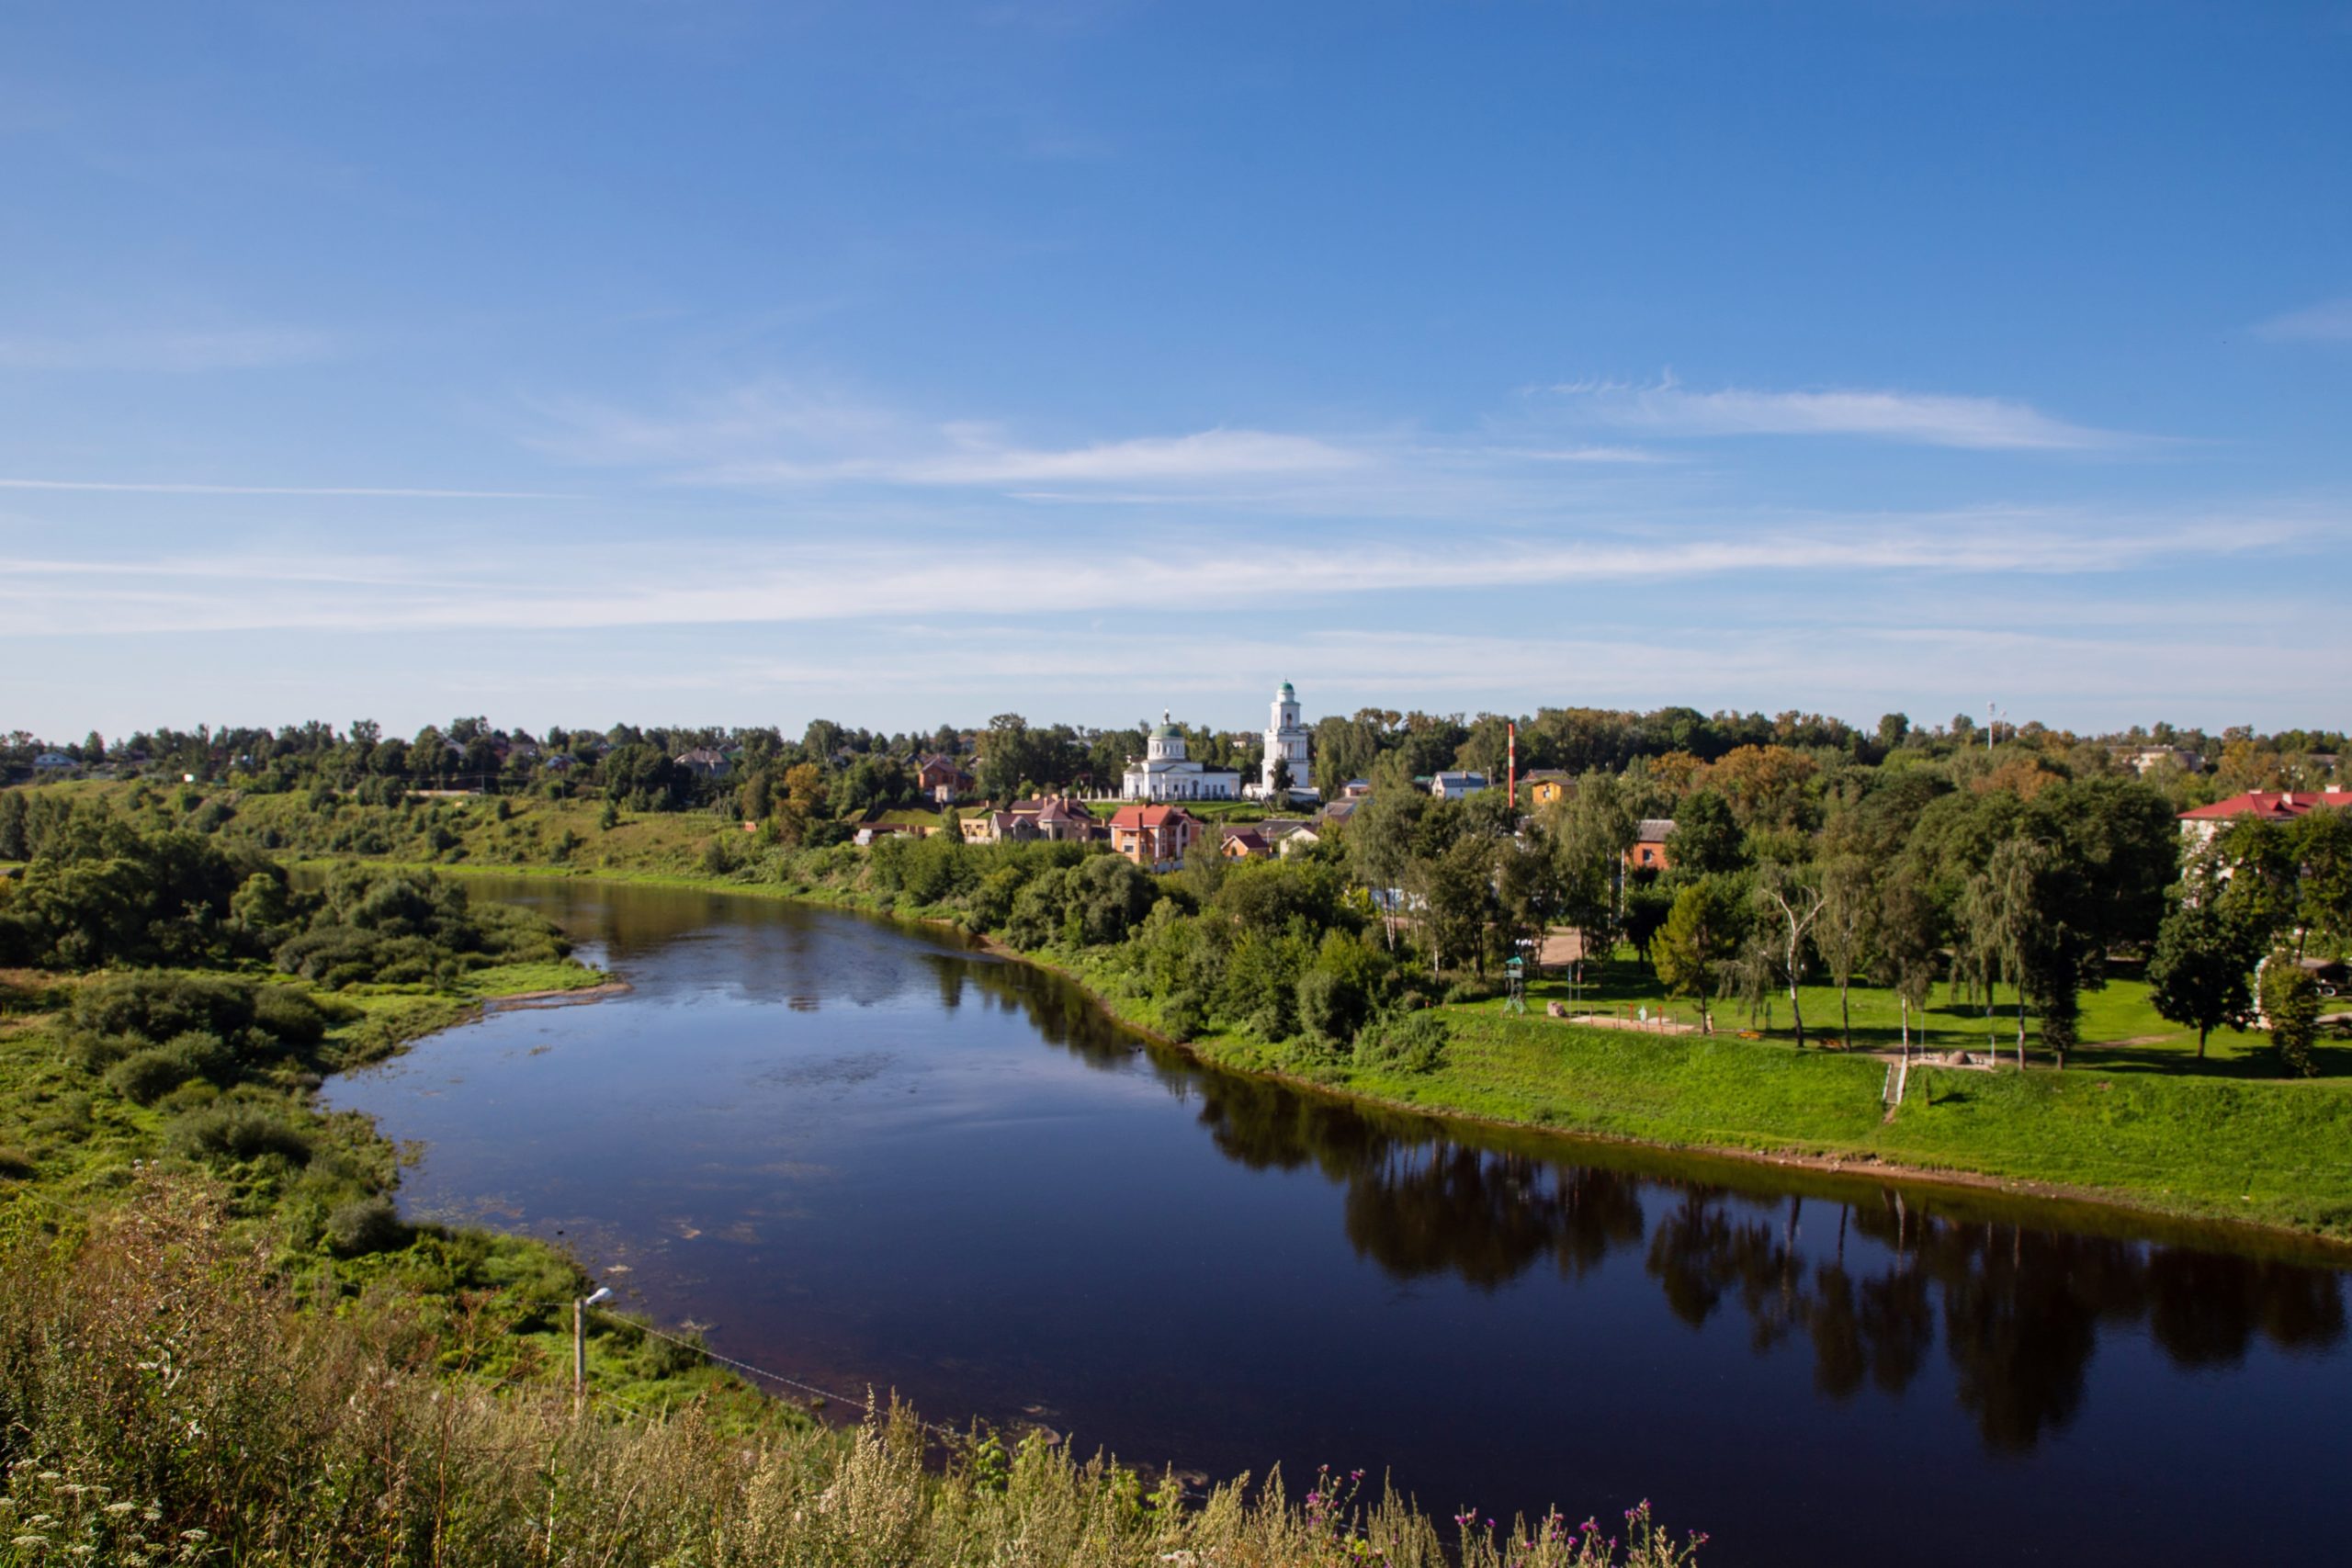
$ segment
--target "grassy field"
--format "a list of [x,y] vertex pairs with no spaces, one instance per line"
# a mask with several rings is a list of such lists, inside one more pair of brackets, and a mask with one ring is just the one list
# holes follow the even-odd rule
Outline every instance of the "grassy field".
[[[2196,1032],[2157,1016],[2143,981],[2125,973],[2081,995],[2081,1047],[2069,1056],[2068,1070],[2106,1073],[2175,1072],[2250,1078],[2277,1077],[2278,1065],[2264,1033],[2218,1030],[2209,1038],[2206,1061],[2198,1063]],[[1527,993],[1533,1012],[1555,999],[1572,1010],[1618,1015],[1645,1007],[1651,1016],[1695,1025],[1700,1016],[1695,1001],[1667,998],[1656,979],[1625,948],[1609,964],[1587,967],[1595,982],[1573,988],[1564,976],[1530,982]],[[1850,1035],[1845,1032],[1836,987],[1811,984],[1799,988],[1809,1045],[1846,1043],[1858,1052],[1897,1048],[1901,1040],[1900,1006],[1892,990],[1858,985],[1849,990]],[[1989,1043],[2013,1053],[2017,1032],[2014,990],[1996,986],[1989,1030],[1984,1001],[1962,1001],[1940,983],[1910,1021],[1915,1049],[1984,1051]],[[1794,1041],[1787,998],[1777,992],[1757,1018],[1755,1032],[1775,1040]],[[1750,1027],[1748,1010],[1735,1000],[1711,1003],[1717,1032],[1733,1032]],[[2322,1047],[2322,1076],[2352,1075],[2352,1049]],[[2046,1064],[2030,1013],[2027,1025],[2029,1059]]]

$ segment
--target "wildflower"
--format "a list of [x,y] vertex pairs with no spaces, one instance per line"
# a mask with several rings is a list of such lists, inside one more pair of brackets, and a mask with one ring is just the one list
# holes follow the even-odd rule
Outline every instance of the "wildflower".
[[115,1502],[106,1506],[105,1511],[108,1514],[119,1517],[128,1515],[135,1510],[136,1505],[130,1502]]
[[209,1539],[209,1533],[200,1529],[190,1529],[180,1531],[180,1539],[187,1540],[199,1542]]

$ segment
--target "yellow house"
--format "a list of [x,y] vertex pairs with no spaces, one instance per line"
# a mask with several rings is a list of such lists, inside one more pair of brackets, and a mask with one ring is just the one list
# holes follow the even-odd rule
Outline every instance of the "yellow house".
[[1522,775],[1528,799],[1532,806],[1540,807],[1555,805],[1565,799],[1573,792],[1575,785],[1573,775],[1563,770],[1538,770]]

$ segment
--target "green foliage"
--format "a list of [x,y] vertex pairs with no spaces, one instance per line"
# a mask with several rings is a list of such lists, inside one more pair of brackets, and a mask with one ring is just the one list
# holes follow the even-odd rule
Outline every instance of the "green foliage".
[[1703,1020],[1707,1015],[1707,998],[1720,988],[1724,965],[1732,960],[1743,933],[1739,901],[1725,880],[1711,877],[1683,886],[1651,945],[1651,958],[1660,981],[1671,994],[1698,999]]
[[1446,1016],[1434,1010],[1416,1010],[1387,1016],[1357,1035],[1352,1058],[1358,1069],[1410,1073],[1427,1073],[1439,1066],[1453,1035]]
[[2199,1057],[2202,1058],[2211,1031],[2240,1021],[2252,1006],[2250,977],[2253,955],[2246,932],[2230,912],[2210,897],[2179,901],[2160,927],[2146,972],[2153,1005],[2163,1018],[2197,1029]]
[[232,922],[232,899],[252,874],[268,869],[251,853],[232,853],[195,833],[175,830],[142,832],[99,804],[69,812],[37,834],[26,829],[33,854],[20,880],[0,883],[0,960],[50,968],[87,969],[111,964],[209,964],[240,952],[239,929]]
[[336,989],[356,983],[451,983],[469,971],[496,965],[554,961],[569,952],[569,944],[545,918],[503,905],[473,906],[462,884],[426,872],[344,865],[330,874],[323,893],[300,900],[301,931],[278,945],[273,957],[280,969]]
[[107,1086],[135,1103],[148,1106],[191,1080],[223,1082],[234,1073],[235,1057],[227,1045],[216,1035],[191,1031],[176,1036],[163,1044],[134,1051],[117,1063],[107,1074]]
[[333,1209],[324,1224],[325,1238],[338,1256],[349,1258],[397,1249],[408,1244],[411,1233],[389,1198],[378,1193],[353,1199]]
[[245,1163],[274,1157],[294,1167],[308,1164],[314,1149],[311,1135],[288,1117],[264,1106],[244,1101],[205,1106],[182,1116],[170,1127],[168,1142],[175,1152],[214,1167]]
[[2314,1076],[2317,1069],[2313,1053],[2318,1032],[2319,998],[2315,981],[2290,950],[2275,951],[2262,968],[2261,998],[2265,1021],[2275,1050],[2289,1071],[2303,1077]]

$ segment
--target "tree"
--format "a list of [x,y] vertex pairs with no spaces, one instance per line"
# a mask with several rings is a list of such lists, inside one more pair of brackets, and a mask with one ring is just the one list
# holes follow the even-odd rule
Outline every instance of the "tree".
[[1269,799],[1278,803],[1287,800],[1294,783],[1288,758],[1279,753],[1273,758]]
[[1358,881],[1371,888],[1383,909],[1388,947],[1395,948],[1396,901],[1401,893],[1415,854],[1416,840],[1431,803],[1430,796],[1406,787],[1377,787],[1350,819],[1344,840],[1351,870]]
[[1675,870],[1694,877],[1730,874],[1745,868],[1747,857],[1739,828],[1726,801],[1710,790],[1700,790],[1684,798],[1677,811],[1675,828],[1668,835],[1666,847],[1668,863]]
[[1790,868],[1775,864],[1767,867],[1758,882],[1754,896],[1770,936],[1773,967],[1784,982],[1791,1005],[1797,1050],[1804,1049],[1804,1032],[1800,998],[1804,949],[1808,933],[1824,908],[1824,893]]
[[2210,898],[2179,901],[2160,928],[2146,973],[2152,1004],[2160,1016],[2198,1030],[2198,1059],[2205,1059],[2209,1034],[2213,1029],[2240,1021],[2251,1005],[2249,969],[2251,954],[2245,930],[2222,908]]
[[1838,987],[1841,1015],[1841,1036],[1851,1045],[1849,987],[1854,975],[1863,967],[1875,930],[1880,900],[1872,863],[1858,853],[1837,856],[1824,866],[1821,882],[1822,907],[1815,942]]
[[1876,938],[1874,945],[1882,978],[1896,991],[1901,1009],[1902,1042],[1906,1060],[1910,1050],[1912,1013],[1924,1008],[1933,984],[1937,962],[1941,953],[1941,919],[1929,889],[1915,866],[1906,862],[1898,863],[1883,881],[1872,922]]
[[1470,952],[1483,975],[1482,937],[1494,898],[1494,845],[1480,837],[1464,837],[1434,856],[1416,857],[1408,879],[1422,900],[1423,925],[1430,945],[1433,977],[1448,955]]
[[1697,999],[1703,1031],[1713,1032],[1708,998],[1719,978],[1722,965],[1736,954],[1740,936],[1736,907],[1720,881],[1706,879],[1686,886],[1677,896],[1669,914],[1651,944],[1652,961],[1661,981],[1669,993]]
[[2287,1067],[2303,1077],[2316,1076],[2317,1066],[2312,1052],[2317,1034],[2319,1005],[2316,984],[2291,950],[2283,947],[2274,951],[2264,964],[2260,991],[2265,1022],[2281,1061]]

